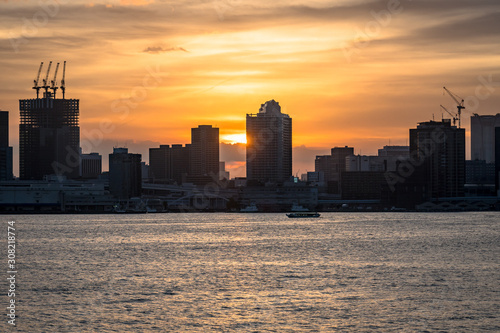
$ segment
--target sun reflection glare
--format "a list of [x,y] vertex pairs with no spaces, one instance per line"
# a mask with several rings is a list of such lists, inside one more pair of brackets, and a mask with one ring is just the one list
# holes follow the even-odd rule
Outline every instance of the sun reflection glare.
[[242,134],[232,134],[222,135],[221,137],[221,141],[227,143],[233,144],[240,143],[246,144],[247,142],[245,133],[240,133]]

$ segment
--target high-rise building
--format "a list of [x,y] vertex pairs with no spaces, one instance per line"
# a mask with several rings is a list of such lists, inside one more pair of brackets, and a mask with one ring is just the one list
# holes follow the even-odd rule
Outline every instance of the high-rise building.
[[247,137],[246,158],[247,180],[262,183],[270,182],[279,183],[288,180],[292,175],[292,119],[289,115],[281,113],[281,108],[278,102],[271,100],[261,105],[258,114],[246,114],[246,133]]
[[450,119],[445,119],[440,122],[432,121],[419,123],[416,129],[410,129],[410,154],[415,160],[415,165],[419,166],[419,183],[427,184],[430,198],[434,199],[444,197],[459,197],[464,195],[465,171],[465,129],[452,126]]
[[154,181],[163,182],[167,181],[171,179],[171,169],[170,171],[171,163],[171,150],[169,145],[160,145],[160,148],[149,148],[149,162],[150,168],[149,172],[151,177]]
[[94,152],[89,154],[81,154],[81,165],[80,167],[81,177],[85,179],[97,179],[101,175],[102,171],[102,156],[99,154]]
[[0,109],[0,147],[5,147],[9,146],[9,112],[7,111],[1,111]]
[[189,154],[190,144],[184,147],[180,144],[175,144],[170,147],[169,145],[162,145],[158,148],[149,148],[149,158],[150,162],[149,166],[150,170],[150,177],[156,182],[162,182],[166,183],[175,182],[180,185],[183,181],[183,177],[189,172]]
[[495,163],[495,127],[500,127],[500,114],[492,115],[482,115],[474,114],[471,118],[471,160],[482,160],[487,162],[485,163]]
[[13,151],[12,147],[9,147],[9,115],[8,111],[0,111],[0,181],[7,180],[11,180],[13,177],[13,172],[12,168],[13,164]]
[[206,176],[213,176],[215,181],[218,181],[219,169],[219,128],[213,127],[210,125],[201,125],[196,128],[191,128],[191,143],[189,155],[190,155],[189,162],[189,176],[195,177]]
[[140,197],[142,193],[142,179],[141,154],[136,154],[128,153],[128,148],[114,148],[112,154],[109,154],[109,192],[115,197],[121,199],[128,199],[132,197]]
[[20,178],[26,180],[39,180],[48,175],[66,176],[68,178],[79,178],[80,159],[79,99],[56,99],[51,92],[46,91],[42,98],[20,100],[19,154]]
[[496,188],[498,196],[500,196],[500,127],[496,127],[495,130],[495,170]]

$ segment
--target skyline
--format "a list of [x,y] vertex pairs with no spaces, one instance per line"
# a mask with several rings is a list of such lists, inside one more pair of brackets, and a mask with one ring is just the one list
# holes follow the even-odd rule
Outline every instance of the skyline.
[[[466,108],[462,115],[462,126],[467,132],[467,158],[469,158],[471,113],[492,114],[500,113],[500,73],[495,66],[500,58],[496,51],[500,36],[500,5],[494,1],[337,1],[293,2],[204,1],[189,3],[178,1],[94,1],[58,2],[47,0],[44,7],[37,2],[3,2],[0,55],[1,77],[0,108],[10,112],[10,145],[15,148],[14,171],[18,175],[19,99],[35,98],[31,85],[40,63],[67,61],[67,97],[80,99],[82,140],[105,120],[115,127],[94,150],[106,157],[113,146],[126,146],[147,159],[147,149],[159,144],[189,143],[189,128],[208,123],[221,129],[221,142],[230,143],[234,134],[240,142],[245,131],[245,114],[257,112],[259,104],[274,98],[294,120],[294,173],[314,170],[314,156],[325,154],[334,146],[353,146],[357,153],[372,154],[385,145],[407,145],[408,130],[420,122],[442,118],[440,104],[455,112],[453,100],[443,93],[443,86],[466,99]],[[222,145],[221,156],[232,176],[243,175],[244,150]],[[480,102],[477,109],[472,108],[474,99]]]

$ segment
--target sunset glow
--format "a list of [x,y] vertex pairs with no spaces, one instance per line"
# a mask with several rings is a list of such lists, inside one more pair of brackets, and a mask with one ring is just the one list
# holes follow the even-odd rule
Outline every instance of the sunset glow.
[[[476,107],[465,109],[462,122],[469,131],[469,118],[472,113],[491,114],[498,112],[500,82],[498,45],[499,3],[491,1],[379,1],[245,1],[214,0],[194,2],[176,1],[75,1],[60,5],[54,0],[48,10],[35,1],[20,2],[12,1],[2,2],[0,38],[1,42],[0,108],[11,111],[10,138],[16,152],[18,148],[18,99],[35,97],[31,87],[41,61],[67,62],[67,97],[80,99],[81,140],[91,142],[87,149],[108,155],[113,145],[125,145],[148,161],[148,148],[163,144],[190,143],[190,128],[209,123],[220,128],[221,143],[245,143],[245,117],[247,113],[257,113],[261,103],[273,99],[280,102],[283,112],[293,117],[293,144],[298,155],[294,154],[294,170],[314,170],[314,154],[326,153],[334,146],[355,146],[356,153],[373,154],[385,144],[406,144],[409,130],[419,122],[442,117],[441,103],[452,111],[455,102],[441,92],[444,86],[466,99],[474,98],[479,90],[488,92]],[[220,158],[240,169],[238,176],[244,176],[244,154],[233,155],[230,146],[222,145]],[[102,120],[113,125],[104,133],[100,128]],[[48,18],[42,22],[32,18],[41,16]],[[494,82],[485,89],[484,82]],[[103,165],[107,168],[106,156]]]
[[223,142],[231,144],[241,143],[246,144],[246,134],[244,133],[240,134],[230,134],[221,136],[221,142]]

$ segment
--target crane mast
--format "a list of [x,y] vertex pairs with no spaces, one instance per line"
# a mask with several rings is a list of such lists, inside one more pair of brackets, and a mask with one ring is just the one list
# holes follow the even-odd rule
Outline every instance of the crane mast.
[[49,96],[48,95],[48,90],[50,87],[48,81],[48,79],[52,63],[52,61],[50,61],[48,67],[48,68],[45,79],[43,79],[43,84],[42,88],[46,89],[45,90],[45,97]]
[[63,66],[63,73],[61,81],[61,83],[60,87],[63,95],[63,99],[65,99],[65,73],[66,65],[66,61],[64,61]]
[[454,127],[456,125],[457,115],[453,114],[449,111],[442,105],[439,106],[446,111],[452,118],[453,119],[453,123]]
[[[457,104],[458,115],[459,129],[461,126],[461,113],[462,109],[465,109],[464,103],[464,99],[448,90],[446,87],[443,87],[443,88]],[[462,100],[459,102],[458,98]]]
[[53,97],[55,100],[56,96],[56,92],[58,88],[56,85],[56,79],[58,71],[58,70],[60,63],[57,63],[55,71],[53,80],[51,80],[51,85],[50,89],[53,90]]
[[41,87],[38,85],[41,72],[43,66],[43,62],[41,62],[36,79],[34,81],[34,86],[31,88],[36,90],[37,98],[38,100],[39,96],[39,91]]

